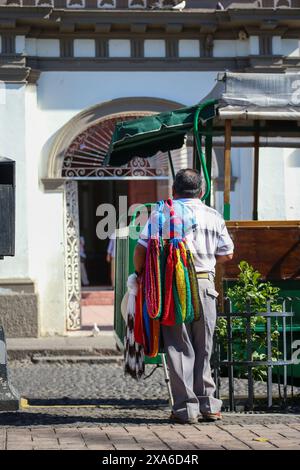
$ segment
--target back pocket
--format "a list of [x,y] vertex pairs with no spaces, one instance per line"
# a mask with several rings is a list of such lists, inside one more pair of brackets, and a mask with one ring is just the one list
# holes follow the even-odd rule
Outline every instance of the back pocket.
[[207,288],[206,291],[206,295],[215,299],[219,296],[219,294],[215,289],[211,288]]

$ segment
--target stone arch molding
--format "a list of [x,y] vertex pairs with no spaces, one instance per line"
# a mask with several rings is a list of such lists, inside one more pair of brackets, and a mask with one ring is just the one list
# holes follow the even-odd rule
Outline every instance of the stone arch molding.
[[78,183],[75,179],[62,177],[62,171],[65,156],[69,147],[76,137],[91,127],[106,119],[121,116],[125,114],[150,114],[178,108],[184,106],[180,103],[156,98],[123,98],[109,101],[92,107],[79,113],[62,127],[55,136],[50,150],[48,160],[47,177],[43,181],[45,186],[46,181],[51,184],[45,188],[50,189],[54,181],[53,189],[63,192],[64,247],[64,275],[65,307],[64,311],[66,331],[78,330],[81,326],[81,293],[80,270],[79,241]]
[[165,111],[171,111],[184,106],[183,104],[174,101],[157,98],[143,97],[137,98],[119,98],[96,105],[81,112],[74,117],[63,126],[58,133],[55,138],[49,153],[47,173],[47,179],[57,179],[62,177],[62,170],[64,158],[67,150],[75,138],[90,127],[103,119],[110,117],[116,117],[125,113],[142,113],[153,114]]

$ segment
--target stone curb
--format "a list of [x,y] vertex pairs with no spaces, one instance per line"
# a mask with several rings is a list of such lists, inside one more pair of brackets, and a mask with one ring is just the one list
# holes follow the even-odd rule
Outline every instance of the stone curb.
[[[110,357],[112,356],[117,357],[118,351],[115,349],[101,349],[85,348],[83,349],[58,349],[54,350],[50,349],[20,349],[8,350],[8,357],[9,361],[24,360],[33,360],[34,356],[45,357],[50,357],[65,356],[70,357],[72,356],[85,358],[84,357],[94,358],[101,357]],[[119,357],[123,357],[121,353]]]
[[60,355],[50,356],[44,355],[46,356],[34,354],[31,359],[33,363],[78,363],[101,364],[111,364],[109,363],[117,364],[121,364],[123,360],[123,356],[119,355],[97,355]]

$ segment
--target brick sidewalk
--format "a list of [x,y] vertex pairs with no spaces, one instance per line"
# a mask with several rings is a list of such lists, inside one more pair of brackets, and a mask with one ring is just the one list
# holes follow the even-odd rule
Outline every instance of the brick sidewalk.
[[290,424],[277,424],[261,425],[257,424],[241,425],[212,424],[208,425],[143,425],[74,427],[57,427],[53,426],[0,428],[0,450],[82,450],[183,450],[207,449],[212,450],[274,450],[278,449],[287,450],[295,449],[300,450],[300,424],[295,422]]

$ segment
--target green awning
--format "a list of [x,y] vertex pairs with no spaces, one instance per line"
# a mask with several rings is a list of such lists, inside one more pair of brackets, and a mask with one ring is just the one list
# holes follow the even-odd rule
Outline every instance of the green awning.
[[[104,166],[121,166],[127,163],[134,157],[141,157],[148,158],[157,154],[159,151],[164,152],[180,148],[183,146],[186,134],[193,129],[195,112],[203,105],[199,104],[194,106],[182,108],[171,112],[166,112],[138,119],[127,121],[117,123],[112,138],[108,153],[103,163]],[[202,122],[212,119],[216,114],[216,109],[215,102],[211,102],[206,106],[204,106],[200,113],[200,118]]]

